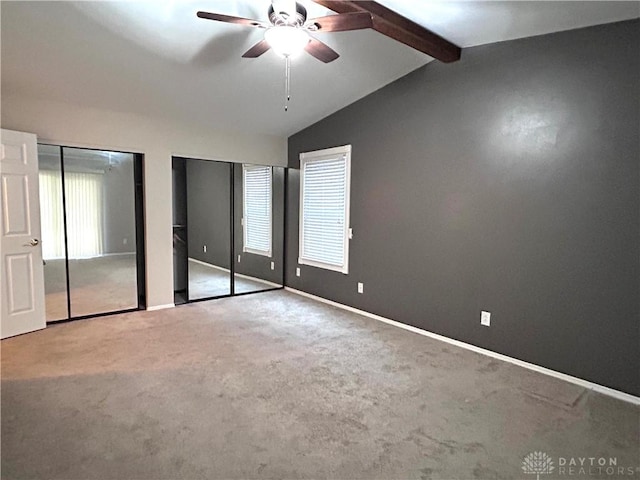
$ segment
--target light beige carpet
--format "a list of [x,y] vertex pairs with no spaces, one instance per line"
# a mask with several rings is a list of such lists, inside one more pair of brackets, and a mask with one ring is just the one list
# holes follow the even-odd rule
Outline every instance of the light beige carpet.
[[[138,304],[135,254],[120,254],[103,256],[85,259],[69,259],[69,272],[71,307],[71,316],[75,317],[92,314],[136,308]],[[46,260],[44,267],[46,315],[47,321],[59,320],[68,318],[67,311],[67,300],[65,263],[64,259]]]
[[635,469],[631,475],[571,475],[558,459],[600,458],[616,460],[618,469],[639,467],[640,408],[546,376],[283,291],[278,291],[191,304],[155,312],[143,311],[69,323],[2,341],[2,479],[361,479],[365,480],[410,479],[536,479],[536,474],[523,473],[523,459],[533,451],[547,454],[555,466],[552,474],[541,474],[539,479],[639,478]]

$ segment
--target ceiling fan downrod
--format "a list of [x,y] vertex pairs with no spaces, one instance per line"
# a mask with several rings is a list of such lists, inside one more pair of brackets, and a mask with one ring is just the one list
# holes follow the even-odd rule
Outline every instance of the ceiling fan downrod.
[[286,56],[285,59],[285,99],[286,97],[284,109],[286,113],[288,110],[288,106],[290,99],[290,56]]

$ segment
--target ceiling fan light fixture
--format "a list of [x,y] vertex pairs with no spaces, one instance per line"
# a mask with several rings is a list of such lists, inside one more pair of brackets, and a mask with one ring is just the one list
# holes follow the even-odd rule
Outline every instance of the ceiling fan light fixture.
[[310,41],[310,37],[306,31],[300,28],[289,26],[276,26],[266,30],[264,37],[271,48],[278,54],[284,57],[293,56],[303,51],[306,46]]

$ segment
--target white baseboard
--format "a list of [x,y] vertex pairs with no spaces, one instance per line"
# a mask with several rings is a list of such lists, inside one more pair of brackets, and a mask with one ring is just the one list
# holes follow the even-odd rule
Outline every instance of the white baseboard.
[[640,397],[623,392],[576,377],[498,353],[460,341],[437,334],[409,325],[399,322],[371,313],[342,304],[311,294],[285,286],[285,290],[296,294],[358,314],[425,336],[481,354],[500,360],[514,364],[527,369],[569,382],[590,390],[636,405],[640,405]]
[[255,277],[250,276],[238,273],[235,273],[235,276],[246,279],[256,282],[264,284],[268,286],[271,286],[275,288],[279,288],[283,286],[283,285],[272,282]]
[[188,261],[191,262],[205,266],[211,268],[228,273],[230,273],[229,269],[212,264],[203,261],[190,257],[188,257]]
[[154,311],[172,308],[176,307],[175,306],[174,302],[169,304],[159,305],[147,307],[146,310],[149,311]]
[[[238,273],[235,273],[235,276],[257,282],[261,283],[278,288],[282,287],[282,285],[255,277]],[[188,260],[192,262],[230,274],[230,269],[211,264],[189,257]]]

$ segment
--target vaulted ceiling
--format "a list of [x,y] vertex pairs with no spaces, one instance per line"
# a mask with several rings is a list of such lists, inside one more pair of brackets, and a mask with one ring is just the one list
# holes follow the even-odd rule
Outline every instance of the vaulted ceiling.
[[[315,34],[340,54],[340,59],[326,65],[304,53],[292,61],[291,100],[288,113],[284,111],[284,60],[271,51],[255,59],[242,59],[241,54],[263,37],[260,30],[198,19],[195,11],[202,10],[266,20],[269,0],[206,1],[124,2],[1,2],[2,27],[2,95],[15,94],[117,111],[159,116],[208,125],[215,129],[283,135],[290,135],[431,61],[430,57],[371,30]],[[639,17],[640,4],[636,2],[529,2],[381,0],[382,4],[462,47],[466,47]],[[303,1],[311,18],[334,13],[309,1]]]

